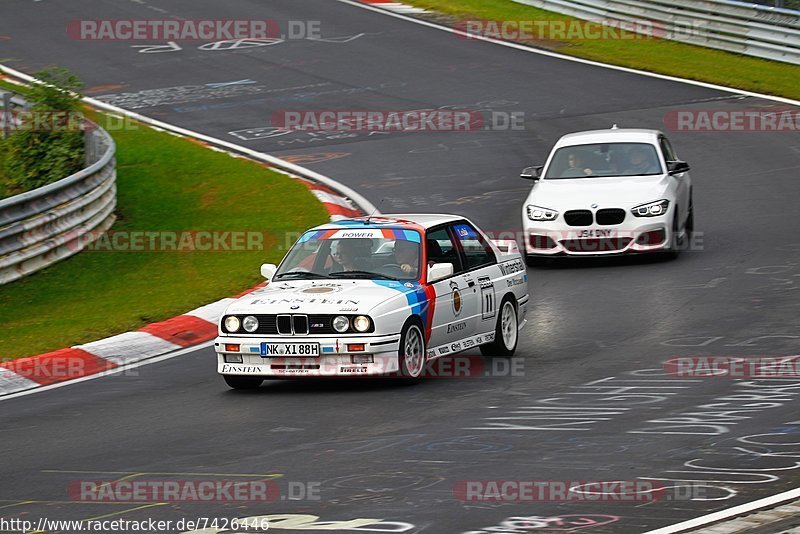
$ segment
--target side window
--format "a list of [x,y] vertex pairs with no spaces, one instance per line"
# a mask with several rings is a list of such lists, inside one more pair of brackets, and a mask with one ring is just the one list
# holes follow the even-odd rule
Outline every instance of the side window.
[[664,137],[660,137],[660,141],[661,149],[666,161],[675,161],[678,159],[674,152],[674,151],[669,141]]
[[446,227],[441,228],[426,232],[426,238],[427,262],[429,267],[435,263],[452,263],[454,268],[454,273],[458,273],[463,271],[460,255]]
[[466,270],[470,270],[476,268],[496,263],[496,259],[494,253],[489,245],[481,235],[469,224],[465,222],[453,224],[453,229],[456,236],[460,243],[466,259]]

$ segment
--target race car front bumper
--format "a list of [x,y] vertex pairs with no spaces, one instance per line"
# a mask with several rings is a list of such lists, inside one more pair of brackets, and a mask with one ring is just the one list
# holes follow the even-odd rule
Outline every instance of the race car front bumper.
[[[216,338],[214,346],[217,353],[217,372],[222,375],[261,376],[268,378],[284,378],[310,376],[378,376],[398,372],[399,334],[378,336],[353,336],[331,337],[305,336],[270,336],[266,337],[220,336]],[[318,345],[318,356],[282,356],[265,354],[265,345]]]

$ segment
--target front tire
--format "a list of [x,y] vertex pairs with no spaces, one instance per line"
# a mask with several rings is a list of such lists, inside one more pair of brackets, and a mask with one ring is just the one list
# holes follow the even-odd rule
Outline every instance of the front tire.
[[683,243],[679,238],[680,234],[679,223],[679,214],[676,208],[673,218],[672,226],[669,245],[664,254],[667,259],[676,259],[679,255]]
[[685,224],[685,232],[688,240],[692,237],[694,233],[694,219],[693,200],[691,194],[690,196],[688,210],[688,215],[687,220]]
[[426,361],[426,353],[425,338],[421,328],[417,322],[412,320],[406,323],[401,334],[398,356],[398,364],[400,377],[404,378],[410,382],[415,382],[419,380],[424,370]]
[[226,383],[230,388],[238,390],[250,390],[257,389],[263,383],[263,379],[259,377],[242,376],[222,375]]
[[501,303],[495,330],[495,337],[494,342],[480,346],[481,354],[487,357],[509,357],[513,356],[517,347],[519,335],[517,308],[513,300],[510,296],[506,296]]

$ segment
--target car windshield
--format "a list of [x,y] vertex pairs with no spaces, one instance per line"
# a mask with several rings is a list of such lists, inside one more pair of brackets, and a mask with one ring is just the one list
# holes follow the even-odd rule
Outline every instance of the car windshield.
[[618,176],[637,176],[662,174],[663,172],[655,146],[647,143],[603,143],[571,146],[558,149],[549,164],[545,179],[567,179]]
[[414,280],[419,279],[421,235],[416,230],[389,228],[345,228],[347,229],[313,230],[303,234],[284,259],[273,280],[330,279],[369,279]]

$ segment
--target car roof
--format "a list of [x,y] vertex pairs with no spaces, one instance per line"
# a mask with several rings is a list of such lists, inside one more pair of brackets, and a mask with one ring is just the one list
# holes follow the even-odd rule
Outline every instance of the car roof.
[[362,217],[338,220],[315,227],[313,230],[330,229],[347,229],[357,227],[366,228],[373,227],[377,228],[389,226],[406,226],[410,224],[422,227],[426,229],[446,223],[466,219],[461,216],[450,214],[414,213],[403,213],[401,214],[380,214],[369,217]]
[[561,137],[556,144],[554,148],[587,144],[622,142],[657,143],[659,135],[663,135],[659,130],[623,128],[611,128],[607,129],[576,132],[567,134]]

